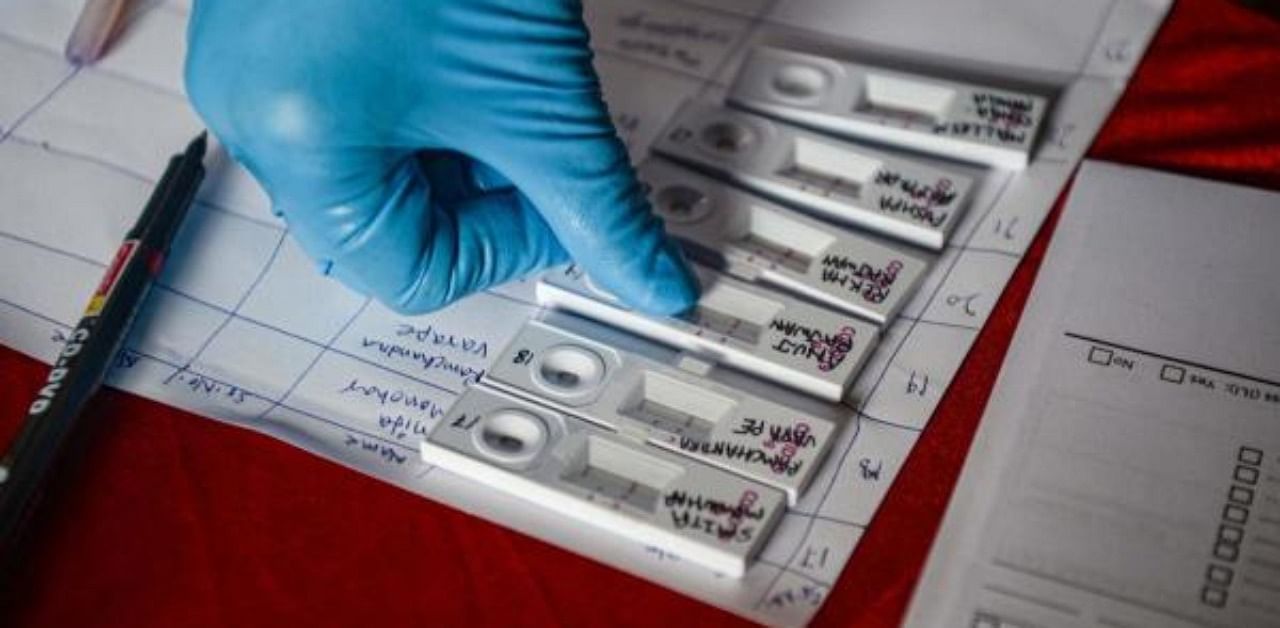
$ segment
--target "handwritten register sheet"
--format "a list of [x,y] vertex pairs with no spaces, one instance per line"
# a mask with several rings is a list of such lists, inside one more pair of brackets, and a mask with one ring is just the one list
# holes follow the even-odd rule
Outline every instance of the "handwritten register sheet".
[[[375,477],[581,553],[750,618],[774,624],[805,624],[819,608],[1051,205],[1122,90],[1169,5],[1168,0],[861,0],[707,0],[665,1],[587,0],[586,10],[607,101],[635,160],[644,158],[655,135],[682,99],[720,99],[746,52],[759,43],[807,42],[834,48],[851,58],[914,64],[1041,91],[1053,97],[1050,118],[1031,165],[1026,171],[978,170],[981,182],[963,221],[918,294],[889,329],[850,397],[857,412],[805,497],[789,511],[759,560],[742,579],[724,578],[658,550],[622,542],[606,533],[586,534],[538,506],[477,488],[472,482],[420,463],[416,446],[466,384],[476,381],[521,323],[537,313],[529,281],[480,294],[430,316],[401,317],[315,273],[249,175],[215,150],[208,179],[171,258],[109,380],[110,385],[212,418],[266,433]],[[80,0],[0,0],[0,319],[0,342],[46,361],[51,359],[170,155],[202,127],[185,99],[181,75],[189,1],[138,2],[120,42],[99,66],[75,69],[60,54],[81,4]]]

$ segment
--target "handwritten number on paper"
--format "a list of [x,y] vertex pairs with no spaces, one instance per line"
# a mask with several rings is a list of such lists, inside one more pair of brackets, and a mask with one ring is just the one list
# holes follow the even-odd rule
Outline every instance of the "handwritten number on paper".
[[909,379],[906,386],[906,393],[913,394],[924,397],[927,394],[929,386],[929,376],[913,370],[909,374]]
[[879,481],[881,474],[883,465],[883,461],[879,460],[873,460],[869,458],[862,458],[859,463],[861,479],[871,481]]
[[461,414],[450,424],[453,428],[465,430],[468,430],[472,429],[481,417],[477,415],[472,416],[467,414]]
[[1068,148],[1068,139],[1073,135],[1077,128],[1076,124],[1068,122],[1053,126],[1050,131],[1050,143],[1057,148],[1065,150]]
[[961,304],[962,310],[966,315],[971,317],[976,316],[976,310],[973,309],[973,303],[975,299],[980,296],[980,293],[965,294],[967,295],[952,294],[947,296],[946,301],[947,305],[953,307]]
[[1127,39],[1120,39],[1108,43],[1104,48],[1104,56],[1107,61],[1111,63],[1121,64],[1129,61],[1132,56],[1132,42]]
[[830,548],[823,546],[819,547],[807,546],[801,561],[801,567],[807,569],[821,569],[825,567],[830,553]]
[[1016,237],[1014,230],[1020,220],[1017,216],[1009,218],[997,218],[993,227],[993,232],[997,235],[1005,240],[1012,240]]

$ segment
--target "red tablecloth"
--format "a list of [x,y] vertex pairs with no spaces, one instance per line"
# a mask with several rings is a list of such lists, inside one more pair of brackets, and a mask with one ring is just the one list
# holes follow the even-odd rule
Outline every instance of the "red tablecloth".
[[[29,548],[32,559],[8,590],[0,624],[11,626],[120,625],[124,626],[391,625],[697,625],[742,623],[725,613],[654,585],[339,467],[271,439],[110,390],[102,395],[88,418],[97,431],[80,464],[48,498]],[[1227,0],[1184,0],[1175,7],[1090,156],[1280,189],[1280,23]],[[890,626],[900,622],[1041,260],[1053,225],[1052,218],[1020,267],[816,622],[823,626]],[[6,442],[46,370],[43,365],[0,348],[0,438]]]

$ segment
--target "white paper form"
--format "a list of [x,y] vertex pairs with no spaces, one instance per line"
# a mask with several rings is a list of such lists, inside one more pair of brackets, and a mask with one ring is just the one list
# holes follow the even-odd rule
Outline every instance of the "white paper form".
[[907,622],[913,626],[1206,626],[1259,627],[1280,625],[1280,325],[1280,287],[1273,275],[1280,262],[1280,194],[1088,161],[1079,174],[934,548]]
[[[521,323],[535,312],[527,280],[476,296],[432,316],[400,317],[320,276],[269,210],[269,202],[247,174],[214,150],[211,171],[171,260],[109,382],[113,385],[196,413],[264,432],[373,476],[595,558],[748,617],[775,624],[803,624],[815,613],[845,563],[1053,200],[1110,109],[1169,3],[1139,0],[1028,4],[1024,0],[878,3],[872,20],[859,3],[807,0],[699,0],[695,2],[591,0],[585,3],[607,101],[634,159],[640,160],[674,108],[689,96],[717,98],[754,42],[821,41],[851,56],[920,64],[1033,85],[1055,97],[1048,131],[1030,167],[1021,173],[974,169],[982,184],[950,247],[854,386],[858,420],[843,432],[809,493],[789,512],[759,562],[740,580],[720,577],[655,549],[619,543],[607,534],[585,535],[531,504],[478,490],[472,482],[419,464],[416,444],[465,385],[479,377]],[[0,0],[0,264],[0,342],[49,361],[170,155],[200,129],[182,91],[181,73],[187,1],[142,2],[118,46],[98,65],[76,70],[62,62],[61,49],[79,8],[79,0]]]

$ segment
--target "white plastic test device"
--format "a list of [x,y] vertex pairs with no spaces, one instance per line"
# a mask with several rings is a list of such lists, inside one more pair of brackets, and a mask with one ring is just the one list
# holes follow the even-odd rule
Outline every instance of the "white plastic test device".
[[736,387],[720,382],[705,363],[659,345],[600,328],[584,320],[562,315],[556,326],[539,320],[528,323],[504,350],[485,377],[485,384],[574,415],[606,428],[682,454],[784,492],[793,505],[811,481],[848,409],[826,404],[815,404],[796,393],[781,390],[769,391],[769,398],[754,393],[763,387]]
[[759,116],[696,100],[685,102],[653,145],[654,151],[685,165],[834,221],[857,226],[933,250],[941,250],[968,202],[973,181],[968,176],[894,154],[811,132]]
[[628,309],[611,294],[596,287],[576,266],[544,277],[537,286],[538,299],[542,304],[565,309],[706,358],[709,362],[723,364],[833,402],[840,401],[878,340],[878,328],[871,323],[731,278],[717,271],[694,265],[704,291],[692,312],[682,317],[656,317]]
[[657,546],[731,576],[740,577],[785,509],[784,493],[720,469],[610,431],[577,417],[482,385],[466,390],[420,447],[424,461],[591,525],[599,526],[640,543]]
[[1010,169],[1023,169],[1029,161],[1048,106],[1048,99],[1039,95],[870,66],[779,48],[758,46],[743,63],[728,95],[729,104],[782,120],[842,136],[866,139]]
[[665,161],[653,159],[639,166],[639,177],[648,187],[652,207],[664,221],[668,233],[680,239],[692,257],[736,277],[796,294],[866,319],[878,325],[887,325],[914,291],[930,265],[932,256],[926,252],[818,220]]

